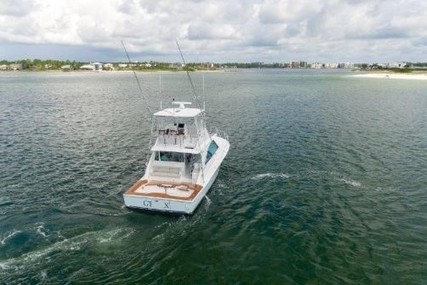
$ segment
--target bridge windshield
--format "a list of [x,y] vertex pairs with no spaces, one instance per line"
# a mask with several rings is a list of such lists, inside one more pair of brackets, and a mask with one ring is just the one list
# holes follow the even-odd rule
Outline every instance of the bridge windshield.
[[158,151],[157,153],[156,151],[155,160],[158,161],[163,161],[180,162],[184,162],[184,155],[183,153],[175,152],[168,152]]

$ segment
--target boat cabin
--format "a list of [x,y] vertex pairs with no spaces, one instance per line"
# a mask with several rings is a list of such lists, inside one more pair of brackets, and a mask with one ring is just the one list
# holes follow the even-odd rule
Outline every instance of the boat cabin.
[[207,161],[206,150],[210,141],[210,137],[206,129],[202,110],[194,108],[186,108],[185,105],[192,104],[188,102],[173,102],[177,107],[165,109],[154,114],[152,129],[152,141],[154,138],[154,143],[151,149],[152,153],[152,157],[150,160],[150,167],[149,178],[153,180],[168,180],[172,182],[185,182],[195,184],[200,172]]

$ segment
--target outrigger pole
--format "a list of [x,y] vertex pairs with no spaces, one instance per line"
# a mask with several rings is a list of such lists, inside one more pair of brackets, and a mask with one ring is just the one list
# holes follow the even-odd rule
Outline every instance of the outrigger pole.
[[[135,71],[131,66],[132,71],[138,86],[140,93],[141,96],[145,102],[145,105],[151,117],[151,125],[150,136],[150,140],[149,144],[151,145],[152,143],[154,127],[154,119],[152,115],[153,114],[148,104],[148,101],[143,91],[139,80]],[[129,63],[129,65],[132,65],[132,63],[129,55],[127,51],[123,41],[121,41],[121,42]],[[146,166],[148,165],[150,158],[150,153],[148,153],[147,156],[146,162]]]
[[[194,100],[195,100],[200,110],[202,110],[202,107],[199,100],[198,99],[197,93],[194,86],[192,79],[189,73],[188,69],[187,68],[186,73],[188,78],[191,85],[194,96]],[[201,167],[202,177],[203,181],[205,181],[205,177],[204,170],[205,169],[204,160],[202,156],[201,158]],[[176,42],[176,43],[182,59],[184,65],[186,65],[185,59],[181,50],[181,49],[177,39]],[[202,115],[203,119],[205,116],[205,106],[203,106],[203,110]],[[203,97],[204,95],[204,75],[203,77]],[[211,137],[210,133],[208,132],[209,137]],[[204,120],[203,123],[204,124],[205,124]],[[198,133],[199,135],[199,131],[197,131]]]
[[[186,73],[189,80],[190,84],[191,85],[194,96],[194,100],[195,100],[199,108],[199,109],[203,109],[202,108],[198,99],[198,96],[196,91],[191,77],[189,73],[188,69],[186,69]],[[184,65],[186,66],[186,63],[182,52],[180,46],[178,42],[178,40],[176,40],[176,43],[182,59]]]
[[[132,71],[136,81],[141,95],[146,104],[146,107],[149,113],[149,114],[153,114],[151,111],[151,110],[148,105],[148,102],[146,96],[145,96],[143,91],[139,80],[135,71],[131,66]],[[121,43],[122,45],[128,60],[130,66],[131,65],[132,65],[131,59],[130,58],[123,41],[121,41]]]

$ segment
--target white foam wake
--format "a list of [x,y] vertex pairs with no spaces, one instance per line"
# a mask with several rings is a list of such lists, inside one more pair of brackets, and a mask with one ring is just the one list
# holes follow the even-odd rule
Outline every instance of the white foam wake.
[[350,185],[354,187],[360,187],[361,185],[361,183],[357,181],[349,179],[343,178],[341,179],[339,179],[339,181],[344,183],[348,185]]
[[11,238],[15,235],[21,232],[22,231],[16,230],[12,230],[14,231],[5,234],[0,242],[1,245],[5,245],[6,241]]
[[282,173],[264,173],[262,174],[258,174],[251,178],[251,179],[256,180],[260,180],[265,178],[269,178],[276,179],[276,178],[283,179],[288,179],[289,177],[289,175]]
[[[30,265],[31,264],[37,264],[42,259],[54,252],[60,252],[75,251],[79,250],[87,244],[94,243],[103,244],[109,242],[118,242],[128,237],[134,233],[134,229],[124,228],[116,228],[116,229],[105,231],[96,231],[84,233],[84,234],[60,241],[53,244],[46,248],[41,249],[26,253],[18,257],[8,259],[0,262],[0,269],[14,269],[18,270],[22,264]],[[20,231],[11,233],[1,241],[3,242]]]
[[45,238],[49,237],[49,234],[47,234],[46,229],[44,227],[44,223],[42,222],[34,224],[36,225],[36,230],[37,234],[38,234],[44,237]]

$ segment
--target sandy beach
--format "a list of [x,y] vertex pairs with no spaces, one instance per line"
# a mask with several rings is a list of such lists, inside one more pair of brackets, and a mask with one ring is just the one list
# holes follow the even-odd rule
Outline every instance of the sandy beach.
[[352,77],[369,78],[375,78],[394,79],[417,80],[427,80],[427,73],[388,73],[384,72],[382,73],[367,73],[352,75]]

